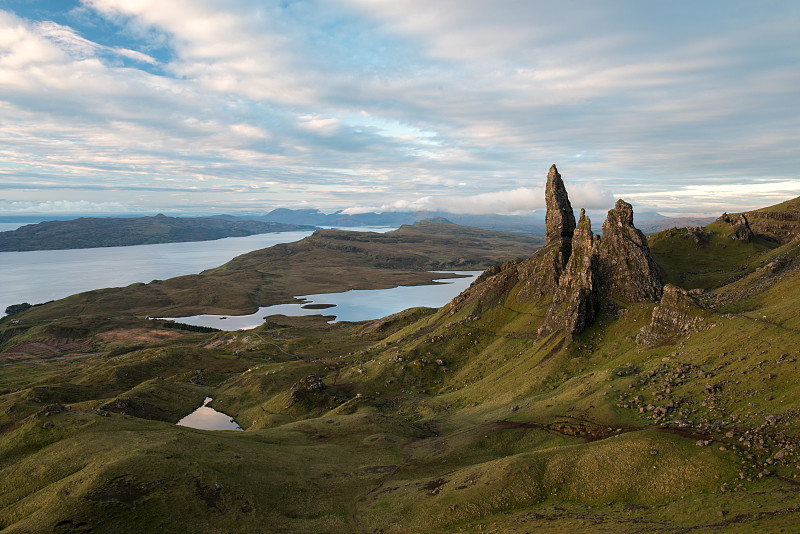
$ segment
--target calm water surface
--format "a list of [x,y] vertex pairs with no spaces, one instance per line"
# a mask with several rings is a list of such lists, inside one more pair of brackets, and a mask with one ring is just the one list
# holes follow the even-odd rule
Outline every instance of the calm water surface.
[[[435,271],[441,273],[448,272],[466,276],[458,278],[451,278],[435,280],[436,284],[417,286],[400,286],[388,289],[364,290],[354,290],[338,293],[316,294],[295,297],[301,302],[262,307],[255,314],[240,316],[202,315],[168,319],[190,325],[211,327],[229,331],[253,328],[262,324],[265,317],[272,315],[300,316],[309,315],[333,315],[336,321],[358,321],[376,319],[413,307],[421,306],[438,308],[446,304],[470,285],[482,271]],[[324,309],[309,308],[310,305],[327,305],[332,306]]]
[[206,397],[202,406],[180,420],[175,424],[191,428],[207,430],[228,430],[243,431],[243,429],[237,424],[233,418],[226,414],[216,411],[206,405],[213,400],[211,397]]
[[[0,317],[8,305],[26,302],[35,304],[57,299],[88,290],[120,286],[195,273],[221,265],[239,255],[278,244],[296,241],[311,235],[311,231],[262,234],[244,237],[235,237],[209,241],[66,250],[15,252],[0,252]],[[395,228],[369,228],[348,228],[347,230],[387,232]]]

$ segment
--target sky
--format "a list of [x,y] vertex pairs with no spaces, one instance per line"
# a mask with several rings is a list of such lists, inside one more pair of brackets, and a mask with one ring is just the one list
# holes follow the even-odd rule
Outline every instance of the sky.
[[150,213],[193,214],[262,212],[281,207],[357,212],[428,209],[465,213],[525,213],[544,207],[543,187],[550,164],[558,165],[575,208],[610,209],[615,198],[624,198],[638,208],[670,215],[715,215],[767,206],[800,195],[800,1],[720,1],[358,0],[0,0],[0,215]]

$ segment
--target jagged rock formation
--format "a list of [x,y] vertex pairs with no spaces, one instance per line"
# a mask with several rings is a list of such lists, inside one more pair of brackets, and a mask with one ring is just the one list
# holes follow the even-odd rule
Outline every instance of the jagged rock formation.
[[560,174],[555,165],[552,165],[548,173],[545,191],[546,213],[546,244],[569,242],[572,238],[576,225],[574,213]]
[[557,329],[562,329],[570,334],[580,332],[593,322],[599,305],[597,286],[595,281],[597,268],[597,251],[595,247],[595,240],[591,227],[591,222],[582,208],[579,221],[572,237],[572,251],[549,310],[542,326],[539,330],[539,334],[548,334]]
[[548,173],[545,190],[546,214],[546,245],[534,254],[530,261],[521,266],[520,278],[526,281],[517,298],[519,302],[531,301],[546,295],[554,293],[558,286],[559,279],[566,266],[572,250],[572,239],[576,225],[573,211],[564,185],[556,166],[552,165]]
[[800,235],[800,196],[773,206],[743,213],[747,218],[749,226],[754,233],[774,239],[782,243],[789,243],[795,236]]
[[603,226],[603,239],[593,235],[590,220],[582,209],[577,226],[567,193],[560,175],[554,164],[548,174],[545,191],[547,210],[546,245],[527,260],[510,262],[487,272],[466,291],[451,302],[450,313],[454,314],[465,307],[474,304],[474,311],[471,317],[479,317],[484,310],[497,305],[517,288],[516,303],[548,308],[544,320],[538,330],[539,335],[547,335],[561,330],[569,337],[582,331],[594,321],[603,298],[614,298],[630,302],[657,301],[661,298],[663,283],[644,236],[633,224],[633,211],[631,205],[619,199]]
[[700,309],[695,299],[685,290],[668,283],[664,288],[661,302],[653,309],[651,323],[642,327],[636,338],[636,343],[640,345],[655,345],[669,342],[679,335],[686,334],[708,328],[704,320],[699,314]]
[[633,210],[630,204],[620,199],[616,203],[614,209],[610,210],[603,226],[603,233],[599,248],[598,266],[600,283],[604,292],[610,296],[632,302],[649,300],[657,301],[661,298],[663,283],[657,266],[650,252],[646,237],[633,224]]
[[748,242],[752,241],[755,235],[750,226],[747,217],[743,214],[728,215],[726,212],[714,222],[729,224],[732,228],[732,232],[727,236],[733,239]]
[[590,220],[582,209],[579,223],[573,234],[571,255],[558,283],[551,306],[539,331],[543,335],[558,330],[564,331],[569,337],[582,331],[593,322],[598,310],[601,298],[615,298],[631,302],[656,301],[662,297],[663,283],[657,267],[651,255],[645,235],[633,226],[633,212],[631,204],[619,199],[604,223],[602,239],[593,237]]

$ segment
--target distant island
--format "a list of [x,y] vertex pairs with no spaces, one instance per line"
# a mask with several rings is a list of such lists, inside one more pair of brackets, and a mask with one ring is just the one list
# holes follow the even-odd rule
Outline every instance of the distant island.
[[214,240],[229,237],[240,237],[258,234],[291,231],[314,230],[316,226],[308,225],[213,217],[170,217],[159,214],[151,217],[117,218],[110,217],[98,218],[81,218],[64,221],[48,221],[26,225],[12,231],[0,232],[0,252],[18,251],[73,249]]

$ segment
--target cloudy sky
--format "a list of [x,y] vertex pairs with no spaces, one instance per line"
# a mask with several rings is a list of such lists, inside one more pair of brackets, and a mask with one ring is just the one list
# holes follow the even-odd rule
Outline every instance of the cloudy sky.
[[669,214],[711,214],[760,207],[800,195],[800,1],[721,1],[355,0],[0,0],[0,214],[61,213],[234,213],[292,206],[350,210],[434,208],[465,212],[519,213],[543,207],[543,183],[550,164],[557,163],[576,207],[607,208],[619,196],[639,207]]

